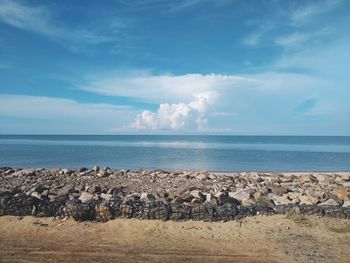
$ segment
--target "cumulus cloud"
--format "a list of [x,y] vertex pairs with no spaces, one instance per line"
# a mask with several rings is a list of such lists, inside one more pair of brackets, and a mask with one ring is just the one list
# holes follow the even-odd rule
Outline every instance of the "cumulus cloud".
[[214,101],[216,96],[216,92],[207,92],[195,95],[195,100],[189,103],[180,103],[174,104],[162,103],[156,112],[148,111],[144,111],[137,115],[136,119],[130,124],[130,128],[141,130],[147,129],[154,130],[181,130],[191,128],[202,130],[207,128],[207,121],[206,115],[207,111],[210,106]]

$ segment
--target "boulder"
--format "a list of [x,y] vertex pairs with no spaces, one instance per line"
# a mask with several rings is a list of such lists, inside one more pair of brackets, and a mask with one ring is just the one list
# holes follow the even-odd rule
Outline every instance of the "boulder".
[[349,208],[350,208],[350,200],[347,200],[346,202],[345,200],[343,204],[342,207]]
[[31,196],[36,198],[41,199],[42,198],[40,193],[39,193],[35,191],[31,193]]
[[69,194],[75,192],[75,186],[73,184],[69,184],[65,186],[58,190],[57,195],[62,195]]
[[310,196],[306,196],[302,195],[299,197],[300,203],[298,204],[311,205],[316,205],[318,203],[318,199]]
[[194,190],[189,193],[195,198],[196,198],[204,200],[206,199],[206,195],[204,194],[199,190]]
[[249,199],[253,196],[252,195],[257,191],[254,189],[242,189],[235,192],[229,192],[228,195],[233,198],[238,200]]
[[156,198],[155,197],[153,194],[147,193],[142,193],[140,197],[140,201],[141,200],[145,202],[154,202]]
[[179,198],[180,198],[182,202],[191,202],[193,198],[194,198],[190,192],[185,192],[181,194],[180,193]]
[[318,204],[320,206],[340,206],[338,205],[340,204],[333,199],[328,199],[328,200],[322,203]]
[[105,201],[109,201],[113,199],[113,196],[110,194],[101,193],[101,195],[100,195],[102,199],[107,200]]
[[310,174],[303,174],[299,176],[299,181],[302,183],[317,183],[318,181],[316,177],[314,175]]
[[95,196],[92,194],[88,192],[82,192],[82,193],[79,198],[80,201],[84,203],[90,202],[91,201],[95,199]]
[[345,187],[339,186],[340,187],[336,187],[332,192],[331,190],[331,195],[335,196],[336,198],[341,200],[343,201],[350,200],[350,193]]

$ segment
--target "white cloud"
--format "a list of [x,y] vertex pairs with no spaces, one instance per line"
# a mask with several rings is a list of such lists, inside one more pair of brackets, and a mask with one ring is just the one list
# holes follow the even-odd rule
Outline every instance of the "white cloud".
[[306,43],[310,43],[312,41],[317,40],[323,37],[330,35],[331,31],[328,27],[323,29],[315,32],[295,32],[291,34],[283,36],[281,36],[275,39],[275,43],[285,48],[289,48],[298,47]]
[[139,130],[149,129],[150,130],[172,130],[195,129],[202,130],[207,128],[207,120],[205,115],[209,107],[215,100],[216,94],[213,92],[207,92],[205,93],[197,94],[195,100],[187,104],[186,103],[170,104],[164,103],[160,104],[159,108],[156,112],[146,111],[141,112],[143,113],[138,114],[135,120],[128,127]]
[[209,74],[205,75],[199,74],[172,75],[168,74],[160,75],[152,75],[147,72],[141,72],[143,71],[126,74],[118,72],[111,73],[106,76],[102,76],[93,78],[89,78],[90,83],[83,85],[81,85],[77,88],[87,91],[104,95],[129,97],[153,103],[161,103],[165,102],[170,103],[176,103],[180,102],[188,103],[192,101],[195,95],[201,93],[209,91],[214,91],[218,92],[246,80],[245,77],[230,75]]
[[344,1],[340,0],[324,0],[322,1],[317,1],[312,4],[308,4],[303,6],[302,7],[295,10],[290,14],[290,19],[294,25],[301,25],[312,20],[315,16],[323,14],[331,11],[340,6],[340,4]]
[[[39,132],[56,133],[103,133],[112,127],[126,125],[133,117],[137,112],[133,109],[127,106],[118,106],[106,104],[97,104],[79,103],[73,100],[67,99],[55,98],[36,96],[14,95],[6,95],[0,94],[0,133],[9,133],[12,125],[6,125],[6,118],[19,118],[15,126],[23,125],[25,131],[31,131],[36,132],[36,128]],[[29,126],[24,127],[26,124],[25,120],[31,120]]]
[[270,23],[266,23],[258,27],[258,29],[254,31],[244,38],[243,41],[244,44],[252,47],[256,47],[261,43],[263,36],[273,29],[273,25]]
[[[16,0],[0,0],[0,22],[2,22],[17,28],[23,30],[35,33],[46,37],[68,47],[74,51],[78,51],[78,48],[85,44],[95,44],[117,42],[117,38],[111,35],[99,34],[91,30],[88,30],[84,28],[69,28],[58,24],[54,19],[51,11],[46,6],[40,5],[33,6]],[[117,26],[121,28],[120,21],[118,25],[114,21],[111,25],[113,30]]]

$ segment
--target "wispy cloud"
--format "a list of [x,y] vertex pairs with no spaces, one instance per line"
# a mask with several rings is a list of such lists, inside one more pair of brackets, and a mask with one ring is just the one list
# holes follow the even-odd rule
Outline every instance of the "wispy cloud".
[[[0,94],[0,133],[12,132],[6,129],[12,128],[4,124],[5,118],[20,118],[23,120],[37,120],[41,122],[38,126],[39,131],[51,133],[59,132],[72,133],[93,133],[95,132],[102,133],[115,126],[121,123],[127,124],[133,117],[136,113],[135,109],[127,106],[118,106],[107,104],[92,104],[80,103],[76,101],[68,99],[55,98],[39,96],[13,95]],[[30,127],[30,129],[35,129],[35,127]]]
[[340,4],[344,1],[340,0],[324,0],[322,1],[318,1],[314,2],[311,4],[307,4],[301,7],[296,9],[290,13],[290,19],[294,26],[295,25],[301,25],[309,21],[317,16],[331,11],[340,6]]
[[[22,1],[14,0],[0,0],[0,21],[16,28],[41,35],[68,47],[74,51],[79,51],[79,47],[89,44],[95,45],[96,44],[117,42],[117,38],[113,35],[101,34],[87,29],[83,27],[79,28],[72,28],[62,25],[57,21],[55,21],[54,16],[49,8],[43,5],[32,5],[26,4]],[[119,28],[123,25],[112,22],[111,25],[111,30],[116,29],[117,26]]]
[[256,47],[260,44],[262,40],[265,35],[266,34],[274,28],[272,24],[271,23],[267,23],[265,24],[260,26],[243,39],[243,43],[251,47]]
[[276,44],[285,48],[289,48],[298,47],[306,43],[311,45],[311,42],[315,40],[319,40],[331,34],[331,30],[329,28],[325,28],[314,32],[295,32],[291,34],[283,36],[278,37],[274,40]]

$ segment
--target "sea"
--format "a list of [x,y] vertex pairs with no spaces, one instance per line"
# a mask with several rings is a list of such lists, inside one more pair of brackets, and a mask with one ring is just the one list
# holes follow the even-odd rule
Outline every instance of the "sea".
[[34,167],[39,168],[73,168],[98,166],[103,167],[107,166],[114,169],[146,170],[157,169],[163,169],[173,171],[186,170],[222,172],[233,171],[284,172],[294,172],[303,171],[307,172],[320,171],[326,172],[339,171],[350,171],[350,136],[246,136],[158,135],[38,135],[0,135],[0,166],[8,166],[16,168]]

